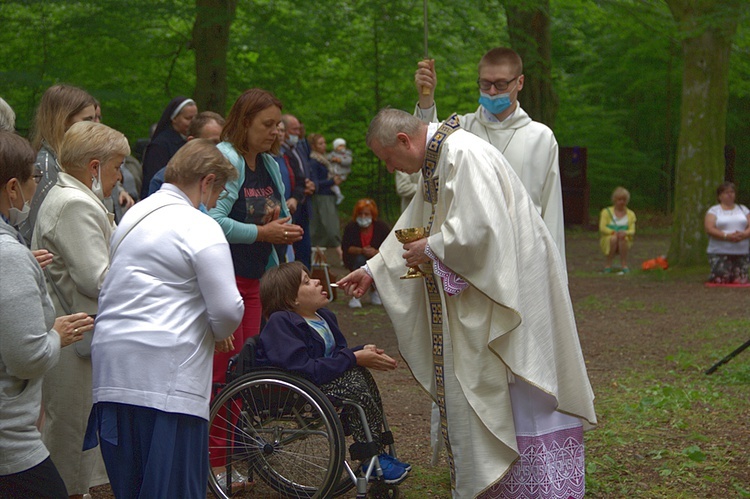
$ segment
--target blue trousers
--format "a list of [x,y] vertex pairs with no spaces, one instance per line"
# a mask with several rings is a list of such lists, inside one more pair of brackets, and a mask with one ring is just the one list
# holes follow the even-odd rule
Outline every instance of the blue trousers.
[[96,417],[101,450],[114,495],[118,498],[156,498],[177,497],[187,499],[206,499],[209,463],[208,462],[208,422],[198,417],[183,414],[169,413],[149,408],[124,404],[106,403],[96,403],[92,411],[92,418]]

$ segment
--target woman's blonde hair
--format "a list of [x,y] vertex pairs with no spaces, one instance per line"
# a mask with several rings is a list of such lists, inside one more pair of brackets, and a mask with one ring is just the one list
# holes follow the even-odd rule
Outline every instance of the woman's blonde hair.
[[165,181],[179,186],[186,186],[198,181],[210,174],[214,174],[216,178],[215,185],[223,185],[228,181],[238,178],[238,172],[210,139],[193,139],[179,149],[175,155],[170,159],[165,172]]
[[35,116],[31,140],[32,147],[38,151],[41,147],[42,141],[46,142],[55,155],[59,155],[60,149],[66,130],[70,127],[72,118],[88,106],[95,106],[96,101],[92,96],[82,89],[69,85],[59,84],[48,88],[43,95]]
[[130,154],[130,148],[126,137],[120,132],[100,123],[84,121],[73,124],[65,134],[60,145],[59,160],[62,169],[69,173],[86,169],[91,160],[98,159],[103,165],[117,155],[126,156]]
[[614,190],[611,197],[612,202],[614,202],[616,198],[623,197],[623,195],[626,199],[626,204],[629,203],[630,199],[630,194],[628,190],[621,186],[617,186]]

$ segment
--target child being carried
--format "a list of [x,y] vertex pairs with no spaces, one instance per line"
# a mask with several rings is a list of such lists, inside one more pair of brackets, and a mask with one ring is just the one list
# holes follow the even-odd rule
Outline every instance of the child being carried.
[[[330,166],[329,173],[329,178],[338,175],[343,182],[351,172],[352,156],[352,151],[346,148],[346,141],[342,138],[336,138],[333,142],[333,151],[328,154],[328,158]],[[344,197],[341,192],[340,186],[336,185],[331,188],[336,196],[336,204],[340,204]]]

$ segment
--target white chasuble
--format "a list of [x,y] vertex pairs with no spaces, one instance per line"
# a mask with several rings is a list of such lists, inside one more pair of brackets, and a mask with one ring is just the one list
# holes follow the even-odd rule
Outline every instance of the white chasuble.
[[[532,120],[519,104],[513,114],[501,122],[488,119],[482,105],[473,113],[458,116],[461,127],[487,141],[503,154],[523,184],[557,245],[565,268],[564,218],[558,147],[553,131],[544,124]],[[422,111],[417,105],[414,115],[426,120],[437,121],[437,107]]]
[[[446,295],[437,276],[442,324],[447,430],[456,474],[454,497],[475,497],[490,491],[507,474],[519,454],[510,385],[515,378],[550,397],[559,414],[568,415],[588,429],[596,423],[593,398],[580,347],[563,264],[557,246],[516,174],[495,147],[460,128],[443,141],[434,177],[438,192],[428,244],[439,260],[468,283],[469,287],[455,296]],[[435,399],[437,391],[430,324],[434,317],[424,279],[400,280],[405,270],[402,244],[391,234],[368,264],[399,341],[399,349],[417,381]],[[434,207],[426,201],[422,188],[393,228],[429,226]]]

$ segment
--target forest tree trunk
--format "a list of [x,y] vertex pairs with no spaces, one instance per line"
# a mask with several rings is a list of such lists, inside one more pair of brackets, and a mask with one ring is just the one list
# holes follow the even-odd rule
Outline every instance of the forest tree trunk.
[[192,33],[192,47],[195,52],[196,76],[196,85],[193,97],[200,111],[215,111],[223,116],[226,112],[227,90],[227,56],[231,24],[234,20],[237,4],[236,0],[196,0],[196,18]]
[[724,153],[728,96],[729,63],[732,39],[737,28],[737,14],[740,0],[666,0],[682,36],[683,74],[680,126],[676,157],[674,222],[668,258],[671,264],[686,266],[706,263],[707,236],[704,229],[705,211],[716,202],[715,190],[724,178]]
[[504,1],[511,46],[522,58],[524,65],[524,87],[519,97],[522,106],[532,119],[553,128],[558,105],[558,100],[552,86],[551,69],[550,0],[530,0],[521,2],[513,1]]

